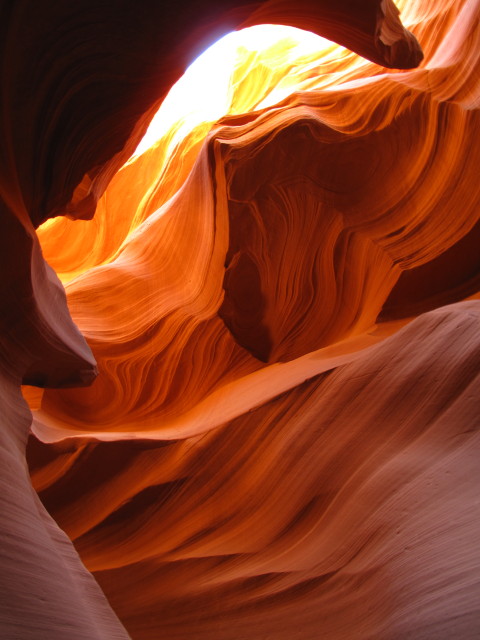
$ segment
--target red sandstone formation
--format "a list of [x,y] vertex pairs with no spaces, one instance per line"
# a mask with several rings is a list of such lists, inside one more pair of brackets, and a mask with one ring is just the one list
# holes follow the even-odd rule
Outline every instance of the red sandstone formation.
[[[474,639],[480,631],[479,476],[479,259],[480,1],[429,0],[399,3],[404,29],[392,0],[224,2],[187,2],[167,8],[154,0],[106,2],[2,2],[2,133],[0,186],[1,300],[0,364],[2,409],[0,635],[5,638],[100,639],[206,639]],[[228,30],[267,23],[285,24],[310,30],[349,48],[318,40],[318,48],[297,50],[293,34],[259,51],[246,43],[238,49],[223,113],[193,119],[197,93],[175,106],[170,124],[145,152],[132,155],[169,88],[198,53]]]

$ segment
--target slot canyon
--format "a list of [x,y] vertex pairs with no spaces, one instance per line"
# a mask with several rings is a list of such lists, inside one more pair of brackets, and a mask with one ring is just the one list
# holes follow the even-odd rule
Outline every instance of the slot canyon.
[[0,639],[15,640],[476,640],[480,631],[480,0],[179,0],[175,3],[156,0],[0,0],[1,91],[0,202]]

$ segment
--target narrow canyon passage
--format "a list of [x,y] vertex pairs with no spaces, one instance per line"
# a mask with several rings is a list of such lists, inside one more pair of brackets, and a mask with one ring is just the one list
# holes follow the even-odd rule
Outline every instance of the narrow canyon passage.
[[4,149],[1,188],[3,293],[0,372],[2,382],[2,559],[0,635],[6,638],[98,639],[333,640],[472,640],[480,634],[479,470],[480,360],[480,65],[480,2],[476,0],[405,0],[381,1],[227,3],[221,12],[213,3],[185,3],[183,18],[149,0],[139,13],[128,0],[96,6],[85,0],[74,10],[54,1],[42,20],[30,1],[21,0],[14,9],[4,2]]

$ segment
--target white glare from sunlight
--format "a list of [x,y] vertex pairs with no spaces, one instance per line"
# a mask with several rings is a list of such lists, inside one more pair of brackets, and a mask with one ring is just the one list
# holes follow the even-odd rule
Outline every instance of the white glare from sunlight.
[[[171,89],[151,123],[146,134],[135,151],[133,158],[142,154],[158,140],[174,130],[176,135],[168,143],[172,145],[184,138],[186,134],[199,124],[206,122],[214,122],[231,111],[235,86],[232,80],[235,70],[244,63],[246,55],[256,54],[256,58],[265,66],[271,62],[272,68],[310,57],[314,61],[312,65],[318,64],[317,60],[327,52],[342,51],[341,47],[313,33],[290,27],[275,25],[261,25],[227,34],[198,57],[188,68],[182,77]],[[270,106],[285,98],[297,88],[294,82],[288,83],[288,76],[251,110]]]

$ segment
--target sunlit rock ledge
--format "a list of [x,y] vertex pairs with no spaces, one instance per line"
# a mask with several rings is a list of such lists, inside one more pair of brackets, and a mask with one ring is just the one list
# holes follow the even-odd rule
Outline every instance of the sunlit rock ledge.
[[[132,2],[35,5],[23,0],[10,9],[2,6],[4,58],[1,196],[2,292],[0,372],[2,382],[1,561],[0,635],[7,638],[278,639],[474,639],[480,630],[479,473],[480,255],[479,108],[480,2],[469,0],[404,1],[393,2],[269,2],[185,5],[182,14],[149,1],[141,12]],[[201,50],[235,27],[241,29],[217,42],[180,75]]]

